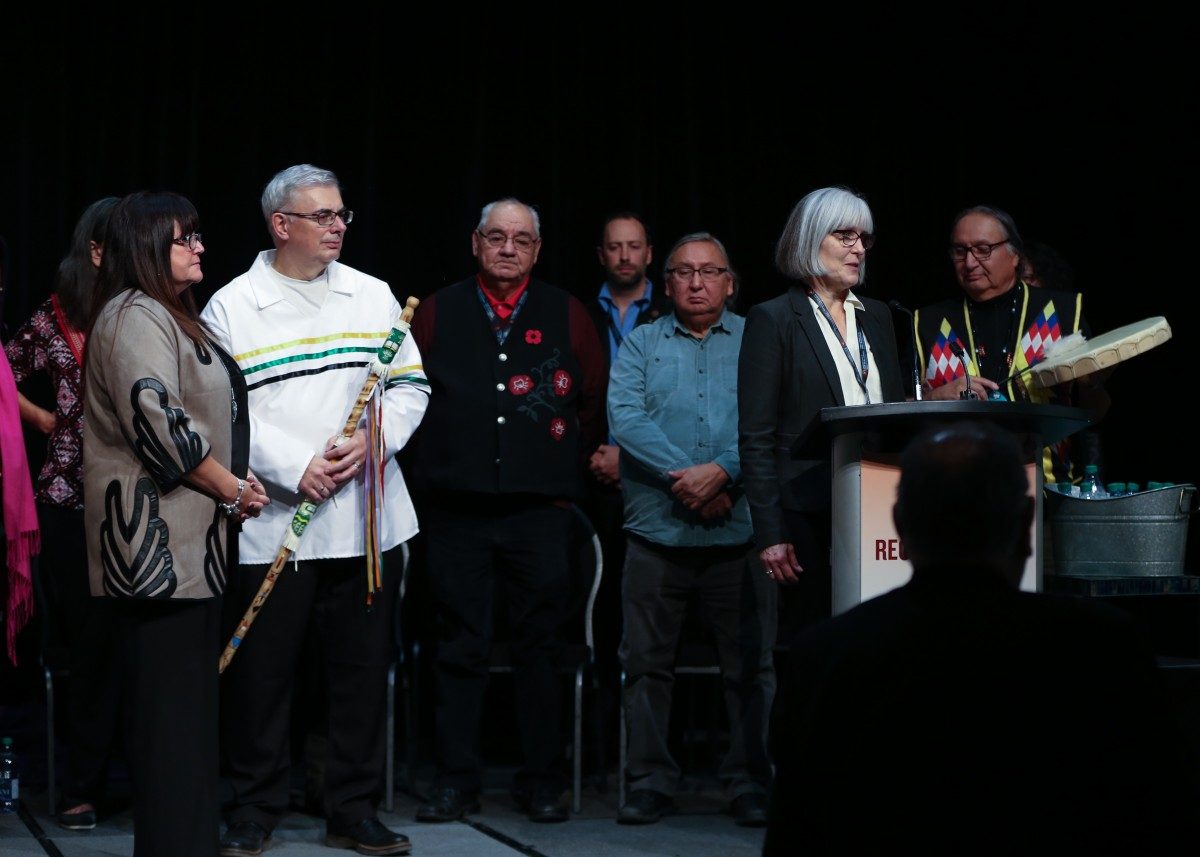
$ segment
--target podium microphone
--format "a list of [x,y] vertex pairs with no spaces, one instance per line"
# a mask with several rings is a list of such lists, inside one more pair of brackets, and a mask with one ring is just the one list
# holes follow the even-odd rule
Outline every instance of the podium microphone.
[[947,343],[953,354],[959,359],[963,366],[966,383],[964,390],[960,394],[959,399],[977,399],[981,398],[971,389],[970,381],[971,377],[968,362],[962,346],[955,339]]
[[890,308],[904,314],[908,317],[908,325],[912,347],[912,380],[914,391],[914,401],[922,401],[922,387],[919,375],[919,345],[917,341],[914,316],[912,312],[897,300],[893,299],[887,303]]

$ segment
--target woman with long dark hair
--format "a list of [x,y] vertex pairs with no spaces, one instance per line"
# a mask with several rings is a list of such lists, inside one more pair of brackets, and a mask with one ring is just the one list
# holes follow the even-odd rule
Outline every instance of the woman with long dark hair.
[[249,428],[245,383],[233,360],[212,341],[199,318],[190,287],[202,280],[201,255],[204,250],[195,207],[179,194],[141,192],[125,197],[112,211],[88,329],[85,360],[84,479],[86,536],[92,594],[113,600],[122,641],[132,727],[129,742],[133,782],[135,854],[215,857],[218,851],[217,692],[221,598],[229,572],[237,567],[237,526],[269,502],[260,484],[247,472]]

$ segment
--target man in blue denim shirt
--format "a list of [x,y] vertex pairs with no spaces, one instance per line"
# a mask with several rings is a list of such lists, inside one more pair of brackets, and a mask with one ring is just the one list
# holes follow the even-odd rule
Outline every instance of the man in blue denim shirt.
[[626,338],[611,371],[608,400],[610,430],[622,452],[620,460],[628,541],[622,584],[623,635],[619,657],[627,675],[624,702],[629,739],[625,777],[631,791],[617,818],[623,824],[653,823],[672,810],[680,771],[668,748],[668,730],[676,650],[689,598],[695,596],[717,643],[732,739],[719,773],[727,786],[734,818],[741,825],[764,826],[770,770],[766,749],[766,723],[776,685],[771,650],[775,640],[777,592],[754,555],[748,505],[738,485],[737,363],[745,320],[725,308],[735,292],[736,277],[721,241],[706,232],[682,237],[667,256],[664,283],[675,310],[653,323],[634,328]]

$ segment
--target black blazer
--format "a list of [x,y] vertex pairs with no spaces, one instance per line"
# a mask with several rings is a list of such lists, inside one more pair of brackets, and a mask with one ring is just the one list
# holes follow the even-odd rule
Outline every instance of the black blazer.
[[[816,511],[827,509],[831,502],[830,441],[819,420],[821,408],[845,405],[837,368],[804,288],[796,285],[782,295],[753,307],[747,317],[738,371],[739,441],[743,481],[750,505],[756,544],[760,549],[789,541],[783,526],[783,510]],[[888,306],[878,300],[860,297],[866,310],[859,319],[879,370],[884,401],[903,401],[905,395],[893,324]]]

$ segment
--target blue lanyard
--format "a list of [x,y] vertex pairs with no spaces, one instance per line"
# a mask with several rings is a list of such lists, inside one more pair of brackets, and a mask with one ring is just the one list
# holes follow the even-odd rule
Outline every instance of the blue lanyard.
[[870,404],[870,396],[866,382],[869,372],[869,365],[866,342],[861,323],[856,325],[861,367],[861,373],[852,356],[831,315],[821,299],[810,289],[807,294],[815,304],[828,323],[839,343],[854,373],[855,378],[866,396],[867,403]]

